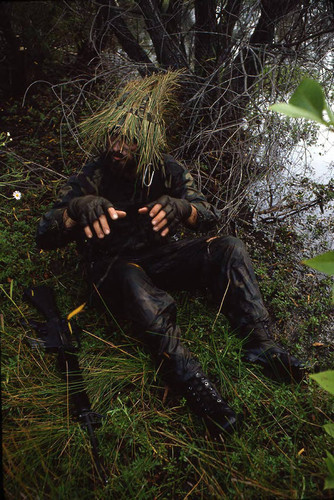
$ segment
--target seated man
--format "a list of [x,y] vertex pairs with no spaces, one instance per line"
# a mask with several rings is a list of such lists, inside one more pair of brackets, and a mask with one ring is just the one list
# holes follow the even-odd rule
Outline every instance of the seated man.
[[[244,339],[245,359],[265,366],[275,376],[301,380],[303,373],[302,364],[273,341],[268,330],[268,313],[263,303],[250,260],[244,245],[234,237],[215,237],[201,236],[195,239],[171,239],[180,223],[202,233],[214,227],[218,220],[217,212],[197,189],[189,172],[172,158],[156,147],[159,141],[164,144],[164,124],[159,113],[155,91],[159,88],[165,98],[172,89],[171,81],[161,90],[164,84],[156,75],[125,89],[121,97],[105,110],[85,122],[88,131],[98,130],[98,138],[103,138],[102,147],[103,151],[96,160],[86,165],[80,173],[71,177],[61,191],[59,199],[50,211],[42,217],[37,230],[37,243],[40,248],[51,249],[66,245],[70,241],[76,240],[87,264],[91,280],[105,301],[112,310],[132,321],[136,333],[149,348],[166,382],[186,398],[194,412],[212,422],[220,429],[231,432],[236,426],[236,416],[196,360],[180,341],[180,330],[176,322],[176,303],[166,290],[189,290],[201,287],[209,288],[218,305],[223,301],[222,308],[236,333]],[[151,83],[144,99],[140,89],[149,79]],[[134,94],[140,96],[137,108],[134,103]]]

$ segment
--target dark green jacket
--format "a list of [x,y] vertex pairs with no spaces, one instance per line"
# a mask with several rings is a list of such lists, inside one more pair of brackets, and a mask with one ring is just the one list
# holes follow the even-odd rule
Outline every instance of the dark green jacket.
[[[58,198],[52,209],[42,216],[37,229],[36,241],[39,248],[46,249],[53,249],[64,246],[71,241],[77,241],[79,250],[90,260],[94,260],[100,255],[130,254],[150,248],[154,245],[160,245],[169,240],[171,235],[163,238],[158,234],[153,232],[149,216],[137,214],[138,209],[166,194],[176,198],[186,198],[198,211],[198,221],[194,230],[202,232],[206,232],[218,222],[218,213],[207,201],[202,193],[196,188],[194,180],[189,172],[169,155],[164,156],[164,171],[155,171],[150,187],[121,178],[113,173],[111,166],[106,164],[102,157],[86,165],[81,172],[69,178],[65,186],[60,190]],[[91,240],[86,239],[82,228],[77,226],[67,231],[63,224],[63,212],[72,198],[89,194],[103,196],[111,202],[116,209],[127,211],[126,218],[110,222],[111,234],[101,240],[94,236]]]

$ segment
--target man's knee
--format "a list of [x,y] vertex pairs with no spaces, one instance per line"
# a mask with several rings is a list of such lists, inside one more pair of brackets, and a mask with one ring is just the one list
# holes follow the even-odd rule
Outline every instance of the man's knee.
[[141,283],[147,281],[147,276],[144,270],[138,265],[134,263],[124,262],[117,265],[113,271],[113,276],[112,277],[117,285],[124,289],[136,287]]
[[230,256],[239,257],[244,256],[247,252],[246,248],[243,242],[239,239],[235,237],[231,236],[218,236],[207,240],[208,246],[208,252],[212,257],[225,256]]
[[162,331],[166,322],[175,321],[176,315],[176,305],[174,299],[164,290],[158,288],[147,274],[144,269],[135,263],[128,262],[118,268],[118,278],[117,280],[120,284],[120,293],[124,303],[124,307],[129,317],[135,317],[136,322],[146,329],[156,331]]

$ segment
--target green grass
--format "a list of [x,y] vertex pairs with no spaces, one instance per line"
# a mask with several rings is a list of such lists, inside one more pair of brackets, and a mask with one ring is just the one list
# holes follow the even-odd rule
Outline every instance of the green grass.
[[[323,459],[324,451],[331,448],[330,437],[324,433],[321,426],[329,419],[333,406],[328,395],[307,381],[297,386],[279,385],[263,377],[258,369],[240,362],[240,342],[228,333],[224,321],[218,321],[213,332],[209,329],[213,313],[195,299],[187,298],[186,311],[181,312],[180,321],[183,326],[192,325],[185,340],[219,384],[232,407],[245,416],[240,433],[219,441],[211,441],[202,422],[190,413],[184,402],[169,393],[164,401],[164,388],[148,357],[136,341],[126,338],[113,325],[106,327],[104,318],[87,309],[79,319],[82,324],[94,323],[83,334],[84,345],[80,358],[93,408],[105,416],[102,428],[97,431],[102,455],[110,482],[105,488],[101,487],[93,470],[88,438],[78,425],[69,418],[66,397],[66,386],[55,369],[53,356],[31,350],[23,341],[27,331],[18,324],[18,306],[24,317],[37,317],[20,299],[21,288],[15,284],[13,290],[14,305],[9,299],[5,306],[3,340],[3,429],[5,489],[8,498],[17,498],[22,494],[29,498],[95,498],[184,498],[189,494],[188,498],[235,498],[243,495],[248,498],[319,498],[323,496],[322,486],[326,471]],[[71,290],[67,288],[68,300],[71,301]]]
[[[9,165],[0,221],[1,268],[0,272],[1,292],[3,474],[6,499],[53,499],[175,499],[242,498],[253,499],[284,498],[307,499],[330,498],[330,493],[322,490],[326,475],[325,450],[333,450],[333,440],[321,428],[333,415],[333,399],[307,378],[301,385],[280,385],[264,377],[259,369],[241,361],[241,344],[221,316],[213,326],[217,311],[202,296],[180,293],[175,296],[179,305],[179,321],[184,341],[214,379],[231,406],[245,418],[240,433],[218,440],[210,439],[203,422],[189,411],[184,401],[166,390],[148,355],[137,340],[133,338],[127,324],[118,325],[108,314],[86,307],[77,320],[83,329],[80,360],[93,409],[104,415],[103,426],[96,432],[109,480],[108,486],[102,487],[93,468],[90,444],[87,434],[70,417],[65,384],[56,369],[54,356],[30,349],[24,339],[32,333],[21,323],[21,319],[39,319],[38,313],[22,299],[23,287],[34,284],[47,284],[54,289],[60,310],[65,315],[84,301],[86,292],[85,280],[74,248],[41,253],[34,247],[34,234],[38,218],[53,197],[59,181],[58,177],[46,172],[42,178],[32,171],[27,179],[23,161],[6,154]],[[324,279],[308,294],[294,281],[283,257],[274,265],[259,246],[253,255],[261,286],[276,321],[276,327],[284,333],[294,314],[295,338],[283,334],[283,342],[294,352],[314,361],[317,356],[329,367],[333,359],[329,349],[322,355],[304,348],[315,342],[319,327],[313,319],[329,320],[328,283]],[[54,143],[42,136],[37,154],[39,162],[53,153]],[[27,158],[33,158],[36,145],[32,143],[19,152]],[[10,193],[18,188],[23,194],[21,201],[12,199]]]

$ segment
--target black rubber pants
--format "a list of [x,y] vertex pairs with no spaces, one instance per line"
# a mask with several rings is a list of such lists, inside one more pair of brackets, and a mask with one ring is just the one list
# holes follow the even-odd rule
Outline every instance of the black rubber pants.
[[209,240],[202,238],[173,242],[141,255],[118,258],[106,274],[108,262],[100,262],[92,267],[94,280],[97,284],[104,273],[105,278],[99,285],[99,289],[104,299],[113,311],[132,321],[137,333],[149,348],[158,365],[162,363],[165,380],[177,386],[193,376],[200,367],[198,363],[180,341],[180,331],[176,321],[176,305],[174,299],[165,290],[192,290],[200,288],[209,288],[215,300],[219,305],[225,294],[222,310],[230,320],[234,328],[268,319],[268,313],[263,303],[250,259],[243,243],[235,237],[218,237]]

